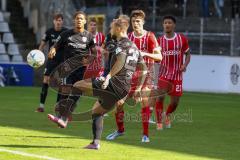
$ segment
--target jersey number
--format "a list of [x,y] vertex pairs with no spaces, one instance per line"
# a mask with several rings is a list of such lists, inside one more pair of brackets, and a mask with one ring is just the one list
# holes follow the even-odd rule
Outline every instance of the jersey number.
[[181,92],[182,90],[182,86],[180,85],[176,85],[176,92]]
[[[125,66],[125,68],[130,70],[134,71],[135,69],[134,65],[130,65],[136,63],[137,63],[138,59],[138,54],[139,54],[136,50],[132,49],[130,49],[129,52],[129,54],[133,54],[129,56],[127,56]],[[133,63],[130,62],[133,61]]]

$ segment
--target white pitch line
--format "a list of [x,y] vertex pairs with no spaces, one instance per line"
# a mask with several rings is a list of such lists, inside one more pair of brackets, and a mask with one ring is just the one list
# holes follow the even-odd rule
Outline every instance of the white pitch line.
[[30,157],[42,159],[51,160],[62,160],[60,159],[54,158],[46,156],[44,156],[33,154],[23,152],[19,151],[9,150],[0,148],[0,152],[5,152],[17,155],[25,156]]

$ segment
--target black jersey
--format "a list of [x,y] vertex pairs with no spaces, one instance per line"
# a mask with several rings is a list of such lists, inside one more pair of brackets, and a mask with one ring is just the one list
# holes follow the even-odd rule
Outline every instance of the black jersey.
[[123,55],[121,56],[125,56],[125,63],[121,70],[115,75],[111,78],[111,82],[116,89],[119,90],[124,90],[128,92],[130,88],[133,74],[135,71],[138,63],[143,63],[143,59],[140,53],[140,52],[134,43],[132,42],[127,38],[122,38],[121,40],[117,42],[117,47],[113,55],[112,56],[111,64],[110,67],[112,68],[116,61],[118,56]]
[[60,31],[57,31],[53,28],[48,29],[45,33],[42,38],[42,42],[43,41],[47,43],[48,41],[49,45],[49,49],[53,46],[57,39],[59,35],[63,32],[67,30],[68,29],[63,27]]
[[65,60],[75,56],[77,55],[81,55],[86,56],[84,55],[89,55],[90,52],[88,51],[92,48],[95,47],[94,40],[94,38],[92,34],[85,30],[82,33],[76,32],[75,33],[73,29],[69,30],[68,30],[60,34],[58,38],[57,37],[57,41],[54,45],[54,47],[58,49],[61,47],[63,50],[64,54],[64,58]]

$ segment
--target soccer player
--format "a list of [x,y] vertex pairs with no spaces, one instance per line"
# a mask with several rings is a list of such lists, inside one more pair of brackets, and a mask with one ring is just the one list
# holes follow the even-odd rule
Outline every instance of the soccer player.
[[[144,25],[145,13],[141,10],[133,10],[130,17],[133,30],[133,32],[129,33],[128,36],[131,41],[135,43],[138,48],[141,52],[142,56],[144,56],[144,60],[148,68],[148,74],[144,84],[142,88],[142,92],[145,93],[151,90],[153,87],[154,69],[153,71],[154,60],[162,60],[162,56],[155,36],[152,32],[144,30]],[[144,96],[142,99],[142,112],[141,110],[142,121],[143,131],[142,142],[149,142],[148,128],[150,115],[150,105],[153,105],[153,100],[151,100],[148,96]],[[124,128],[124,121],[123,123],[124,115],[123,104],[117,106],[117,111],[115,115],[118,130],[114,132],[106,137],[108,140],[112,140],[124,134],[125,129]],[[135,72],[135,73],[132,80],[132,89],[134,90],[138,82],[137,79],[137,72]],[[153,54],[155,50],[156,54]]]
[[[116,36],[117,42],[117,47],[115,48],[115,52],[112,56],[111,69],[107,76],[103,79],[97,78],[90,80],[83,80],[76,82],[70,92],[73,93],[79,93],[79,90],[91,96],[95,96],[99,97],[97,101],[94,105],[92,111],[92,123],[93,141],[84,148],[89,149],[100,149],[100,141],[101,135],[103,128],[103,115],[112,109],[117,102],[127,96],[128,93],[131,86],[130,82],[137,66],[140,68],[141,73],[139,76],[140,83],[136,90],[134,95],[137,95],[141,89],[143,83],[145,79],[145,75],[147,71],[147,67],[144,62],[140,54],[140,52],[135,45],[135,44],[130,41],[127,36],[127,30],[129,26],[128,22],[121,19],[117,19],[112,22],[111,27],[111,35]],[[64,122],[60,119],[51,115],[49,115],[50,120],[60,125],[64,125]]]
[[92,34],[94,38],[94,42],[97,49],[97,56],[95,60],[90,64],[87,67],[86,71],[84,75],[84,79],[86,79],[100,76],[102,73],[104,69],[103,64],[103,60],[102,51],[101,47],[104,42],[105,38],[104,34],[100,32],[97,31],[97,20],[95,18],[91,18],[88,22],[88,31]]
[[[63,15],[61,14],[55,14],[53,18],[53,21],[54,27],[47,30],[42,38],[42,40],[38,49],[42,51],[46,46],[48,42],[49,49],[51,48],[56,41],[58,36],[63,32],[67,30],[66,28],[62,27],[63,25]],[[54,69],[63,61],[63,57],[60,54],[53,59],[48,59],[44,71],[44,75],[43,79],[42,90],[40,96],[40,104],[39,106],[36,110],[36,112],[44,112],[44,106],[48,92],[49,82],[49,76],[53,70]],[[59,100],[59,96],[61,96],[58,94],[57,102]]]
[[[61,48],[63,49],[63,53],[64,59],[65,61],[77,55],[83,57],[79,60],[83,60],[89,57],[91,53],[92,57],[96,57],[97,51],[95,47],[94,38],[91,33],[85,30],[84,26],[86,23],[86,15],[85,13],[81,11],[77,11],[74,15],[73,20],[74,18],[74,29],[71,29],[60,34],[60,35],[57,40],[57,41],[51,49],[49,53],[49,58],[53,58],[55,55],[60,54],[56,52]],[[65,83],[71,85],[78,81],[83,79],[83,76],[86,69],[86,66],[81,66],[77,68],[75,68],[75,69],[66,79]],[[80,96],[68,95],[63,96],[62,94],[61,99],[69,98],[73,100],[75,105]]]
[[[161,46],[162,50],[163,59],[160,63],[159,75],[158,88],[159,90],[163,90],[169,88],[170,92],[168,94],[170,97],[170,104],[169,104],[165,114],[165,128],[171,128],[170,116],[176,109],[179,103],[180,98],[182,95],[182,73],[185,72],[190,61],[190,57],[191,57],[187,38],[182,34],[175,33],[176,21],[175,17],[171,16],[165,16],[163,19],[163,23],[164,35],[158,38],[159,45]],[[157,98],[156,105],[157,128],[159,130],[163,129],[162,117],[163,109],[163,105],[165,96],[161,96]],[[183,58],[185,54],[185,61]]]

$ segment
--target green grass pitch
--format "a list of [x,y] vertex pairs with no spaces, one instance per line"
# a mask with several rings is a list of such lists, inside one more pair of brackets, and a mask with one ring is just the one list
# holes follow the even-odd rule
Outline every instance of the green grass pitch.
[[[48,121],[47,117],[47,113],[53,113],[53,105],[56,98],[56,94],[50,90],[47,98],[46,109],[46,113],[35,113],[34,111],[38,105],[40,88],[34,88],[8,87],[6,88],[0,88],[0,160],[21,160],[44,159],[44,157],[34,157],[34,155],[39,156],[47,156],[51,159],[76,160],[191,160],[214,159],[240,159],[240,95],[234,94],[217,94],[195,93],[184,93],[179,106],[173,118],[173,128],[164,130],[159,132],[155,129],[155,125],[150,125],[150,143],[144,144],[140,142],[141,138],[141,124],[139,120],[138,114],[140,110],[139,106],[134,108],[125,107],[128,117],[125,125],[126,131],[125,135],[114,141],[106,141],[105,138],[109,133],[115,130],[115,122],[112,113],[108,114],[111,116],[105,118],[104,127],[101,144],[101,149],[97,151],[93,150],[86,150],[82,148],[89,143],[91,139],[91,122],[73,122],[69,124],[68,128],[64,129],[57,128],[56,125]],[[82,97],[78,105],[78,111],[89,109],[95,101],[91,99]],[[6,151],[14,151],[11,153]],[[21,155],[23,153],[28,155]]]

